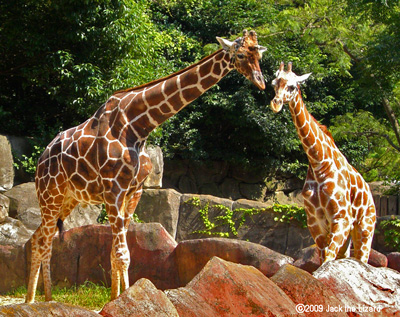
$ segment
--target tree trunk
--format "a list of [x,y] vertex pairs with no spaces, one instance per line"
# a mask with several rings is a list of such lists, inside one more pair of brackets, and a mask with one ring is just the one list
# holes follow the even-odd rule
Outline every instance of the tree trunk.
[[398,145],[400,146],[400,126],[395,114],[392,108],[388,99],[384,97],[382,100],[382,102],[388,117],[391,124],[397,140]]

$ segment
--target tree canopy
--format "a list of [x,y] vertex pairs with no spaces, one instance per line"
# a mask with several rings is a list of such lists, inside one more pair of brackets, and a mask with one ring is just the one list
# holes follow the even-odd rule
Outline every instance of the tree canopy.
[[[0,105],[1,133],[36,137],[39,142],[47,143],[56,132],[82,122],[102,104],[113,91],[141,84],[168,74],[191,64],[218,48],[215,36],[234,39],[245,29],[256,29],[260,44],[268,48],[261,65],[266,81],[270,83],[281,61],[292,61],[294,70],[299,75],[308,72],[313,74],[301,88],[307,107],[320,123],[327,125],[339,147],[352,163],[369,181],[381,179],[399,181],[400,175],[397,166],[400,160],[399,100],[400,96],[400,4],[393,0],[312,0],[308,1],[204,0],[107,0],[85,1],[62,0],[58,1],[7,0],[0,3]],[[163,147],[165,156],[201,160],[222,160],[237,164],[262,166],[270,170],[304,175],[307,163],[287,108],[279,114],[273,114],[268,105],[274,93],[270,86],[261,93],[240,75],[232,72],[212,89],[153,132],[150,141]]]

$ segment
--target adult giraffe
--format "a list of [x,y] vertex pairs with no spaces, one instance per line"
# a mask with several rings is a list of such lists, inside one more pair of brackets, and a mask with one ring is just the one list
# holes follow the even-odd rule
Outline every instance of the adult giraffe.
[[217,37],[222,48],[198,62],[174,74],[137,87],[116,92],[98,110],[94,115],[82,124],[60,133],[47,147],[39,160],[35,180],[38,199],[41,208],[42,222],[31,238],[32,248],[31,267],[26,302],[33,302],[40,269],[42,264],[46,302],[51,300],[51,288],[50,265],[52,242],[56,229],[78,203],[97,204],[104,202],[112,230],[113,239],[111,255],[111,300],[119,295],[120,285],[124,291],[129,285],[128,272],[130,256],[126,240],[126,232],[132,215],[142,194],[142,185],[152,167],[149,157],[145,151],[145,142],[150,132],[213,86],[233,69],[237,70],[256,85],[261,90],[265,89],[265,83],[258,63],[265,49],[259,45],[255,31],[244,31],[242,36],[233,42]]
[[275,113],[279,112],[284,104],[289,103],[290,112],[298,134],[309,161],[309,167],[305,183],[302,191],[307,217],[307,224],[319,250],[321,263],[323,263],[339,258],[349,256],[350,236],[354,247],[354,256],[364,262],[368,263],[376,217],[373,198],[369,187],[360,174],[349,163],[336,146],[332,137],[325,127],[319,124],[306,109],[301,94],[299,84],[307,79],[310,74],[299,76],[292,72],[292,64],[288,63],[288,70],[284,71],[283,61],[272,83],[275,90],[275,96],[270,105]]

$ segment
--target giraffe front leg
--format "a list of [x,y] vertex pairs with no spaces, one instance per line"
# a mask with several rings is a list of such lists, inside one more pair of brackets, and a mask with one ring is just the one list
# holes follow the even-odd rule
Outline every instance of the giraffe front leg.
[[126,244],[125,231],[122,232],[113,237],[113,243],[111,255],[112,280],[111,291],[111,300],[117,298],[120,294],[120,284],[123,291],[129,287],[129,279],[128,270],[130,263],[130,254]]
[[337,259],[338,255],[339,255],[340,251],[345,252],[344,248],[347,248],[346,244],[348,240],[350,232],[350,228],[351,226],[348,217],[343,217],[345,218],[333,219],[331,225],[331,230],[328,236],[327,242],[327,246],[325,250],[325,256],[324,263]]
[[[111,254],[111,265],[112,273],[111,277],[112,281],[111,288],[111,300],[112,300],[118,297],[120,293],[120,284],[122,287],[122,291],[129,287],[129,281],[128,270],[130,263],[130,254],[127,245],[126,237],[125,220],[121,215],[113,216],[109,213],[109,219],[111,226],[112,230],[113,240]],[[110,211],[113,209],[111,207]]]
[[365,263],[368,263],[372,242],[375,225],[376,217],[375,208],[372,204],[359,221],[355,223],[354,228],[351,233],[354,247],[354,257]]
[[[142,187],[140,187],[132,196],[125,204],[126,208],[125,207],[124,220],[124,226],[125,232],[127,232],[129,228],[130,221],[133,214],[134,213],[138,203],[140,200],[142,193]],[[127,247],[128,253],[128,265],[126,266],[126,270],[122,272],[121,287],[122,291],[126,290],[129,286],[129,276],[128,272],[130,259],[130,255]]]

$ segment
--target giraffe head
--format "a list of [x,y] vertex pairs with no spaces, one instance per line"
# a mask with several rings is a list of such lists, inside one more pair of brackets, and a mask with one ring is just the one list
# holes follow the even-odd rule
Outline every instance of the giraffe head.
[[251,31],[243,30],[243,37],[241,37],[232,42],[228,40],[217,37],[217,39],[225,51],[229,52],[230,56],[231,64],[236,70],[256,85],[259,89],[264,90],[265,88],[265,82],[259,65],[259,61],[266,50],[266,48],[258,45],[257,36],[255,31]]
[[276,73],[276,78],[272,81],[272,85],[275,91],[275,95],[274,99],[270,103],[271,108],[275,113],[279,112],[282,108],[284,104],[288,103],[293,100],[299,91],[299,84],[305,81],[311,74],[311,73],[306,74],[301,76],[297,76],[292,70],[292,64],[290,61],[288,64],[287,71],[284,70],[284,64],[282,61],[279,69]]

